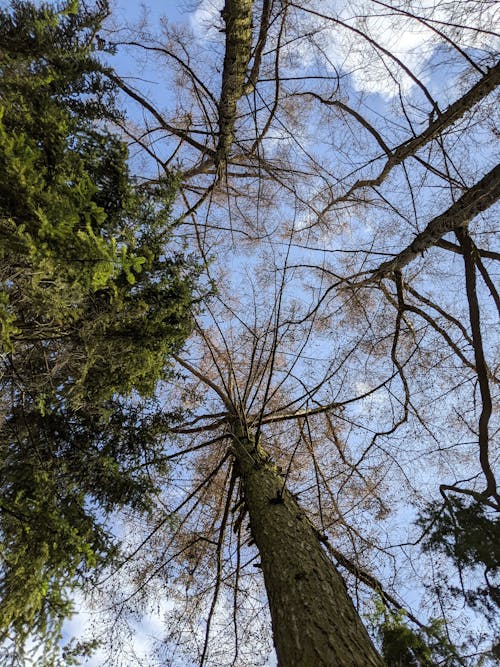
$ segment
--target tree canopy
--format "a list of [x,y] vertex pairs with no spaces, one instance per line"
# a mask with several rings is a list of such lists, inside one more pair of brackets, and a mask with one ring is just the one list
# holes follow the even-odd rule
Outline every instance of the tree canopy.
[[[119,553],[98,542],[91,549],[103,562],[80,604],[98,617],[91,636],[104,642],[96,660],[148,664],[242,666],[269,664],[273,646],[280,666],[446,665],[451,667],[495,664],[499,649],[495,634],[498,510],[495,396],[498,387],[497,326],[500,301],[495,282],[495,217],[500,189],[498,158],[498,8],[486,0],[458,2],[306,0],[201,0],[184,15],[143,15],[85,24],[78,40],[93,75],[48,96],[57,109],[46,117],[51,133],[6,132],[7,165],[27,164],[28,195],[15,165],[11,169],[25,217],[6,224],[12,248],[20,247],[28,271],[18,271],[14,254],[7,270],[2,334],[10,392],[4,429],[20,463],[36,452],[33,476],[48,470],[64,499],[68,492],[95,527],[111,509],[113,531],[122,537]],[[74,60],[56,57],[65,41],[53,32],[89,18],[88,10],[38,10],[21,3],[5,17],[6,32],[15,41],[25,15],[42,22],[47,52],[35,65],[43,71]],[[174,215],[178,240],[203,261],[203,282],[215,288],[199,312],[193,312],[189,259],[164,254]],[[20,45],[12,50],[4,81],[14,80],[12,109],[23,86],[14,77],[25,66]],[[78,239],[78,254],[60,238],[63,228]],[[60,113],[72,132],[51,128]],[[134,153],[128,165],[117,131]],[[109,96],[117,95],[126,116],[117,113]]]
[[137,396],[152,397],[159,382],[169,376],[168,358],[179,350],[190,331],[194,306],[195,262],[182,255],[182,247],[167,249],[173,228],[171,204],[177,181],[173,173],[152,187],[130,177],[127,146],[110,125],[120,115],[114,103],[113,87],[93,53],[96,33],[106,13],[84,9],[73,3],[61,8],[18,2],[0,13],[0,273],[2,284],[0,308],[2,360],[1,499],[0,635],[20,645],[33,633],[47,644],[58,637],[61,621],[71,610],[69,591],[115,556],[118,544],[105,518],[119,507],[130,506],[148,510],[156,483],[148,471],[151,460],[161,469],[157,436],[164,426]]

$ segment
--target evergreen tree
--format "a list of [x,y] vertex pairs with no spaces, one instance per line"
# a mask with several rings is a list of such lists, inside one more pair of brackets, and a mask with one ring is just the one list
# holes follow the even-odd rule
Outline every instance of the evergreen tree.
[[[447,556],[461,574],[462,589],[451,587],[451,592],[456,595],[463,593],[466,601],[471,607],[480,608],[491,622],[495,619],[500,603],[500,596],[497,583],[500,570],[500,521],[495,506],[482,494],[456,494],[449,493],[443,503],[436,502],[428,503],[419,516],[418,523],[425,531],[423,546],[424,551]],[[473,589],[465,589],[462,574],[468,571],[482,574],[483,584]]]
[[168,376],[168,356],[181,347],[191,329],[196,268],[192,259],[166,249],[172,233],[171,207],[176,177],[168,177],[154,188],[143,186],[128,174],[126,145],[107,127],[119,116],[113,100],[113,89],[93,51],[97,30],[106,13],[104,7],[93,12],[72,2],[59,9],[17,1],[0,12],[0,339],[2,351],[0,450],[0,527],[2,542],[0,554],[0,636],[21,648],[30,635],[38,637],[48,649],[59,637],[61,621],[71,612],[71,590],[117,554],[117,543],[105,527],[106,514],[124,505],[147,511],[154,485],[150,464],[161,470],[161,450],[157,439],[169,417],[159,418],[136,397],[152,397],[158,382]]

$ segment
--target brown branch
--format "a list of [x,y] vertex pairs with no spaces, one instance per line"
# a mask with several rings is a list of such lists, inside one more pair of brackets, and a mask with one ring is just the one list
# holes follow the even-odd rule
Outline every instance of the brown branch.
[[201,425],[196,427],[185,427],[187,428],[178,427],[172,428],[171,431],[176,434],[184,434],[182,435],[201,433],[206,431],[210,431],[215,430],[223,426],[227,423],[227,418],[226,417],[210,423]]
[[211,625],[215,612],[220,590],[222,570],[222,558],[223,544],[234,490],[236,479],[235,469],[233,466],[231,475],[224,508],[223,515],[220,526],[215,558],[216,558],[216,581],[211,605],[206,624],[205,636],[202,654],[200,660],[200,666],[205,664],[205,660],[208,650]]
[[316,92],[308,91],[294,93],[295,96],[312,96],[323,104],[336,107],[354,117],[375,139],[382,150],[388,155],[390,160],[394,158],[391,150],[387,145],[377,130],[359,113],[344,103],[338,100],[324,98]]
[[460,487],[453,485],[442,484],[439,488],[441,494],[446,503],[449,501],[445,492],[450,491],[460,494],[467,495],[473,498],[476,502],[487,506],[497,511],[500,509],[498,505],[486,498],[485,495],[474,490]]
[[429,222],[425,229],[416,236],[413,242],[392,259],[381,264],[363,284],[378,281],[390,274],[403,268],[416,257],[435,245],[444,235],[452,231],[462,229],[479,213],[487,209],[495,203],[500,196],[500,165],[497,165],[477,183],[466,191],[449,209]]
[[382,6],[388,9],[392,12],[412,18],[420,23],[430,30],[436,33],[442,39],[461,54],[463,58],[469,62],[471,66],[482,74],[484,73],[483,71],[456,42],[449,37],[444,32],[433,26],[429,23],[434,19],[427,19],[405,10],[399,7],[395,7],[385,3],[380,0],[373,0],[374,3]]
[[271,0],[263,0],[262,13],[261,12],[259,33],[253,55],[253,61],[252,68],[244,88],[244,94],[248,94],[253,91],[257,82],[261,64],[263,52],[266,43],[269,26],[270,25],[271,9],[272,4]]
[[460,321],[431,300],[420,293],[408,283],[404,283],[404,287],[408,292],[410,294],[420,301],[434,310],[445,319],[458,328],[467,342],[472,346],[472,341],[466,328]]
[[404,612],[407,617],[420,628],[427,627],[410,612],[401,605],[394,597],[387,593],[378,579],[364,570],[354,563],[331,545],[327,540],[325,543],[327,550],[336,561],[340,565],[363,583],[379,594],[383,601],[387,602],[397,609]]
[[489,435],[488,430],[489,422],[492,412],[492,402],[488,378],[488,369],[484,354],[481,330],[479,305],[477,295],[474,245],[467,230],[459,228],[455,232],[458,241],[463,249],[467,298],[469,305],[469,314],[474,347],[475,361],[482,403],[482,408],[479,420],[479,458],[482,470],[486,479],[487,487],[484,493],[488,496],[493,497],[498,501],[500,500],[497,490],[496,480],[489,461]]
[[416,306],[405,303],[404,308],[405,312],[411,312],[417,315],[427,322],[445,341],[449,347],[457,356],[465,366],[476,372],[476,367],[463,353],[448,333],[446,329],[440,326],[433,317],[420,308]]
[[[488,288],[497,308],[499,314],[500,316],[500,296],[486,268],[483,263],[481,258],[486,258],[500,261],[500,253],[478,248],[474,243],[474,249],[476,260],[476,264],[482,276],[485,283]],[[463,255],[463,251],[461,247],[445,240],[441,239],[436,245],[442,248],[458,254]]]
[[230,412],[232,412],[233,406],[225,392],[213,381],[186,361],[180,358],[179,356],[174,354],[173,357],[177,362],[207,386],[214,390],[215,392],[221,399]]
[[[262,417],[261,422],[263,424],[273,423],[308,417],[314,415],[328,413],[343,407],[349,404],[363,399],[373,394],[382,388],[398,374],[394,373],[374,387],[359,395],[343,401],[337,402],[332,402],[324,405],[320,405],[314,408],[310,408],[288,412],[280,412],[277,410],[266,414]],[[249,421],[252,422],[252,417],[249,417]]]
[[290,6],[294,8],[325,20],[330,21],[357,35],[369,43],[376,52],[381,53],[394,63],[413,81],[415,85],[419,87],[431,105],[434,112],[440,113],[436,102],[423,82],[394,54],[364,32],[352,25],[333,16],[324,14],[307,7],[302,6],[294,2],[290,2]]
[[107,72],[108,77],[126,94],[137,102],[153,116],[163,128],[173,135],[177,136],[191,145],[203,154],[213,154],[213,151],[206,146],[200,143],[194,139],[185,131],[175,127],[169,124],[152,104],[148,102],[145,98],[136,91],[129,87],[123,80],[111,73]]
[[138,554],[141,550],[154,536],[171,518],[176,516],[179,511],[206,486],[210,483],[212,479],[216,476],[226,461],[229,457],[229,452],[226,452],[221,460],[217,464],[213,470],[208,474],[204,478],[180,503],[175,509],[167,513],[156,525],[133,551],[124,558],[116,567],[113,571],[97,583],[95,587],[102,585],[112,577]]
[[497,308],[498,312],[500,316],[500,296],[486,268],[481,260],[481,259],[478,255],[476,258],[476,263],[483,279],[485,283],[488,288]]
[[[436,244],[437,246],[455,253],[458,254],[463,255],[463,251],[461,247],[448,241],[441,239]],[[500,261],[500,253],[488,250],[482,249],[476,247],[476,251],[479,256],[489,259]]]
[[[393,149],[390,156],[382,170],[375,178],[357,180],[345,194],[329,203],[322,211],[323,216],[333,205],[348,200],[355,191],[362,188],[380,186],[395,166],[400,164],[409,157],[413,156],[416,152],[439,135],[446,129],[455,123],[492,91],[500,84],[500,62],[493,67],[473,86],[460,98],[454,102],[443,112],[430,122],[425,130],[415,137]],[[367,125],[363,126],[368,129]]]
[[127,41],[125,42],[113,42],[113,46],[121,46],[119,45],[133,46],[145,50],[160,53],[175,60],[188,74],[194,83],[202,89],[208,99],[217,107],[217,100],[203,82],[196,74],[187,62],[186,62],[172,51],[164,47],[147,45],[136,41]]
[[[252,145],[250,151],[251,155],[255,154],[258,148],[267,134],[270,128],[278,107],[281,84],[279,72],[280,68],[280,52],[283,34],[285,27],[285,23],[283,19],[277,38],[276,53],[274,63],[274,83],[275,85],[273,102],[271,107],[266,103],[263,97],[259,93],[259,96],[264,106],[268,109],[269,113],[268,117],[261,132]],[[259,161],[262,159],[259,156]]]
[[164,457],[165,460],[171,460],[187,453],[190,453],[209,446],[222,441],[228,437],[227,434],[223,434],[208,441],[206,441],[200,444],[189,447]]

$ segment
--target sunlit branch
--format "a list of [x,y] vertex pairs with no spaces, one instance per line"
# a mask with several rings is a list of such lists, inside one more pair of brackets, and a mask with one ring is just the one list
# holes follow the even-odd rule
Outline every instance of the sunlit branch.
[[[375,178],[362,179],[355,182],[346,193],[334,199],[320,212],[322,216],[338,203],[349,200],[358,189],[379,186],[395,167],[410,157],[415,156],[418,150],[437,137],[461,118],[500,84],[500,62],[493,67],[468,91],[445,110],[432,119],[425,130],[413,138],[393,149],[388,149],[378,133],[364,118],[362,125],[371,132],[386,154],[389,150],[390,156],[380,173]],[[319,95],[313,94],[324,103],[340,106],[339,102],[322,99]]]
[[221,389],[217,384],[203,373],[181,358],[177,355],[173,355],[173,358],[182,366],[215,392],[227,407],[228,411],[232,411],[233,406],[228,397],[226,392]]
[[497,165],[477,183],[466,191],[449,209],[429,222],[425,229],[417,235],[413,242],[391,260],[383,263],[372,273],[371,277],[359,285],[379,281],[395,271],[403,269],[407,264],[433,246],[447,233],[463,228],[479,213],[486,210],[494,204],[500,196],[500,165]]

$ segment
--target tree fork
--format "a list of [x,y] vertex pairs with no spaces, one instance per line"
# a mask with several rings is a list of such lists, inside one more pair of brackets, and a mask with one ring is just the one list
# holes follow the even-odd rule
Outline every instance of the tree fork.
[[384,662],[377,652],[348,594],[344,581],[322,547],[320,537],[293,496],[285,487],[284,482],[277,469],[260,445],[256,445],[251,437],[233,428],[233,446],[238,472],[242,481],[245,502],[249,513],[252,536],[258,549],[270,608],[275,646],[280,667],[383,667]]
[[368,279],[356,285],[368,284],[382,279],[395,271],[400,271],[416,257],[432,247],[438,244],[443,236],[450,232],[466,228],[467,224],[477,215],[495,204],[500,197],[500,164],[498,164],[477,183],[465,191],[463,195],[444,212],[431,220],[423,231],[416,235],[412,243],[390,260],[383,263],[376,269]]

